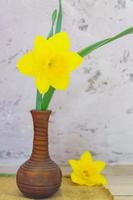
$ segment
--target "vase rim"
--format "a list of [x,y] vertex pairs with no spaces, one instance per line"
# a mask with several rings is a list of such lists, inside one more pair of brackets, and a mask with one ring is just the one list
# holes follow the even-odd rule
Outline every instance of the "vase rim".
[[33,109],[29,111],[32,113],[49,113],[49,114],[53,111],[49,110],[39,110]]

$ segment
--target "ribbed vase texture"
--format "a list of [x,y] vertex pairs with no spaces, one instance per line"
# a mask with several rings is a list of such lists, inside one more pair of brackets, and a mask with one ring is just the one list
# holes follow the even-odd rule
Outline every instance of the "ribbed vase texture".
[[16,181],[19,188],[22,193],[26,196],[32,198],[46,198],[53,195],[59,188],[61,184],[61,177],[62,179],[61,171],[57,164],[50,159],[48,148],[48,123],[51,112],[52,111],[40,111],[32,110],[31,112],[33,120],[34,129],[34,133],[33,148],[31,156],[29,160],[28,160],[18,169]]

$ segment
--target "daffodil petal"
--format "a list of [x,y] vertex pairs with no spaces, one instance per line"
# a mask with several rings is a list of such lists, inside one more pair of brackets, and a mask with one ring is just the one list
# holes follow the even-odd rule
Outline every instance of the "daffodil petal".
[[34,40],[34,49],[37,50],[41,48],[41,49],[46,47],[47,43],[47,40],[42,36],[36,36]]
[[106,185],[107,184],[107,180],[102,174],[98,174],[92,177],[92,181],[93,185]]
[[70,165],[73,171],[79,171],[80,169],[79,165],[79,161],[75,160],[69,160],[68,162]]
[[74,52],[69,52],[65,54],[67,55],[66,56],[68,64],[69,69],[72,71],[78,68],[83,61],[83,58],[78,54]]
[[72,172],[70,176],[71,176],[71,178],[72,182],[76,183],[80,185],[85,185],[85,183],[84,179],[83,179],[79,176],[78,176],[74,173]]
[[97,185],[96,179],[94,179],[94,176],[92,180],[91,176],[88,177],[84,178],[84,185],[88,186],[92,186]]
[[52,52],[50,51],[53,51],[49,48],[48,41],[42,36],[36,36],[34,42],[33,52],[34,60],[37,66],[37,67],[41,66],[45,64],[49,58],[49,56],[50,56]]
[[93,164],[94,168],[96,169],[97,173],[101,173],[101,171],[103,171],[106,165],[107,164],[103,161],[94,161]]
[[59,68],[59,71],[58,69],[56,70],[51,71],[51,73],[49,73],[49,79],[50,85],[59,90],[66,90],[69,84],[70,80],[70,75],[68,71],[64,69],[64,71],[62,74]]
[[68,86],[70,81],[70,77],[65,77],[61,79],[55,79],[51,81],[51,85],[58,90],[66,90]]
[[35,83],[36,87],[39,91],[41,94],[42,94],[48,91],[50,85],[49,84],[46,78],[44,77],[45,78],[39,77],[37,79],[36,77]]
[[92,157],[90,153],[91,152],[86,151],[81,155],[80,159],[81,163],[85,164],[86,165],[90,163],[91,161],[92,163]]
[[49,45],[56,49],[56,50],[61,52],[68,51],[70,48],[70,40],[68,34],[65,32],[61,32],[54,35],[54,36],[48,39],[48,41]]
[[31,76],[35,76],[36,68],[36,66],[34,60],[33,54],[31,51],[25,54],[25,55],[20,58],[16,64],[17,67],[20,72],[25,75]]
[[84,181],[85,185],[90,186],[102,185],[106,185],[107,184],[107,180],[106,179],[103,175],[99,174],[94,174],[88,177],[84,178]]

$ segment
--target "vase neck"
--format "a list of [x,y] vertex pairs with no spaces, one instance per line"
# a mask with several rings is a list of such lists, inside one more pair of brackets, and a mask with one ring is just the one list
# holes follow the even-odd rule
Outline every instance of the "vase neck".
[[52,111],[40,111],[32,110],[31,112],[33,120],[34,132],[33,148],[32,152],[31,159],[35,161],[43,161],[45,159],[49,158],[48,141],[48,123],[51,112]]

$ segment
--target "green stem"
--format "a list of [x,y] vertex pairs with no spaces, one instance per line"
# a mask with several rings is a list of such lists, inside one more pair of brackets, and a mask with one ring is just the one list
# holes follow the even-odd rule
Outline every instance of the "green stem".
[[47,110],[49,105],[54,93],[55,89],[55,87],[54,89],[51,85],[47,93],[45,95],[44,93],[43,101],[44,103],[42,105],[42,110]]
[[37,89],[36,100],[36,110],[42,110],[42,94],[40,94],[40,93]]

